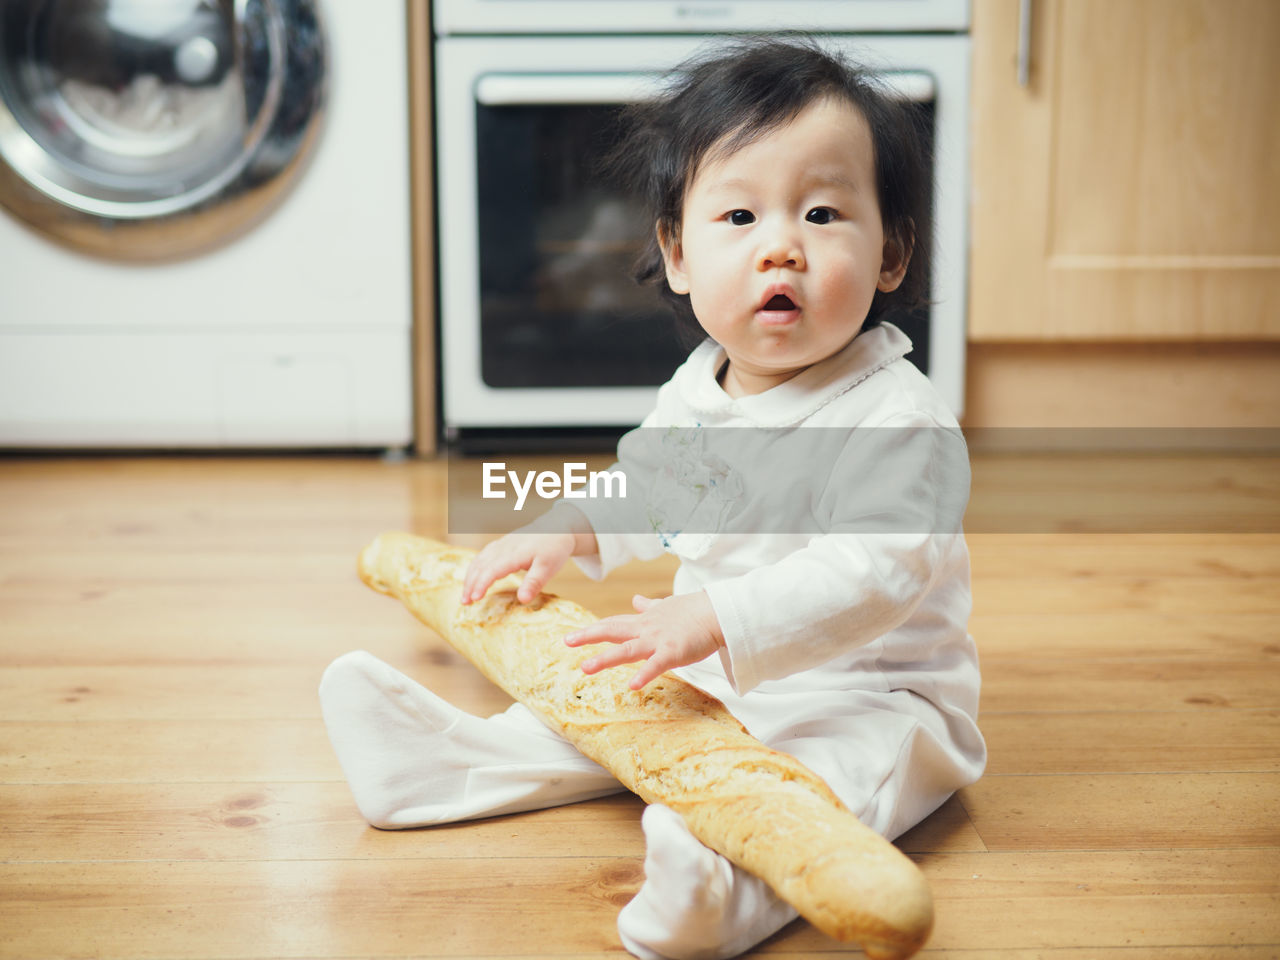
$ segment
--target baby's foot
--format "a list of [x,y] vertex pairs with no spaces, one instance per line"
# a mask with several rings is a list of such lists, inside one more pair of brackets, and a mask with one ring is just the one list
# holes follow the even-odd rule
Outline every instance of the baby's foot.
[[326,727],[360,812],[373,825],[387,830],[515,812],[602,795],[620,789],[616,780],[520,707],[488,720],[465,713],[370,654],[361,651],[342,656],[328,667],[321,682],[320,697]]
[[763,881],[737,868],[727,860],[703,845],[689,832],[680,816],[666,806],[655,804],[645,809],[641,823],[646,837],[645,882],[636,897],[622,909],[618,919],[619,934],[628,951],[643,960],[720,960],[738,955],[763,940],[797,916],[795,910],[775,895]]

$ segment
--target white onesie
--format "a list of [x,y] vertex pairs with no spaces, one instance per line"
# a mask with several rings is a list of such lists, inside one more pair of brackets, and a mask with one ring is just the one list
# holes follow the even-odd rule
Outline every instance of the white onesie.
[[[795,756],[821,776],[864,823],[891,839],[917,823],[984,770],[985,746],[976,724],[980,676],[967,622],[971,607],[968,554],[958,523],[968,494],[969,466],[958,426],[925,377],[904,358],[911,342],[886,323],[860,335],[842,351],[760,395],[731,399],[716,383],[725,352],[709,340],[696,349],[661,391],[654,412],[619,444],[619,463],[643,491],[629,491],[627,501],[576,500],[594,528],[600,553],[577,561],[595,579],[628,560],[671,552],[681,558],[673,592],[707,591],[725,635],[723,653],[674,672],[721,701],[760,741]],[[382,828],[404,828],[521,811],[596,797],[622,789],[616,780],[518,704],[490,719],[473,718],[365,652],[355,652],[330,664],[319,690],[327,729],[358,806],[369,822]],[[638,958],[724,958],[748,948],[796,916],[765,884],[698,844],[669,809],[653,805],[645,811],[646,883],[617,921],[623,942]],[[734,472],[719,455],[755,451],[752,470]]]
[[[684,504],[686,517],[704,520],[696,530],[675,532],[622,514],[607,500],[575,500],[595,529],[600,554],[577,561],[596,580],[624,562],[672,552],[681,560],[673,593],[707,590],[726,639],[723,653],[674,673],[718,699],[759,739],[804,761],[870,826],[892,839],[927,815],[955,790],[978,779],[985,764],[985,746],[976,724],[980,680],[975,646],[966,629],[971,607],[968,554],[958,523],[968,492],[969,466],[958,424],[927,379],[904,357],[912,344],[896,326],[883,324],[858,336],[843,350],[762,394],[733,399],[716,382],[725,351],[709,339],[699,346],[661,389],[654,412],[619,444],[619,460],[629,478],[697,486],[704,497]],[[800,429],[824,445],[845,438],[846,449],[826,452],[831,472],[809,488],[788,488],[773,476],[727,496],[714,480],[715,454],[698,450],[697,430],[723,433],[745,427],[780,435]],[[717,536],[708,532],[725,514],[748,518],[736,527],[761,531]],[[693,465],[673,463],[684,451]],[[671,443],[659,442],[669,426]]]

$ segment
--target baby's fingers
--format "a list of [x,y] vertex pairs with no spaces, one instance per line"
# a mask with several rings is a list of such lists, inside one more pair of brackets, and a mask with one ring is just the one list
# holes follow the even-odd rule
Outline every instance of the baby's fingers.
[[629,689],[638,690],[665,673],[672,665],[666,663],[656,654],[647,659],[632,677],[629,682]]
[[653,651],[637,638],[620,642],[582,663],[581,668],[587,674],[594,674],[602,670],[637,661],[647,659],[651,656]]
[[565,642],[568,646],[575,647],[604,642],[623,642],[636,636],[636,624],[639,617],[627,615],[620,615],[603,619],[565,636]]
[[487,563],[480,557],[476,557],[469,566],[464,577],[461,600],[463,604],[469,604],[483,596],[496,577],[491,574]]
[[533,561],[517,592],[517,600],[522,603],[530,603],[538,596],[542,589],[550,579],[558,570],[560,565],[545,556],[538,556]]
[[523,559],[485,557],[482,553],[476,557],[469,566],[464,578],[462,597],[463,604],[469,604],[482,598],[494,582],[510,573],[524,568]]

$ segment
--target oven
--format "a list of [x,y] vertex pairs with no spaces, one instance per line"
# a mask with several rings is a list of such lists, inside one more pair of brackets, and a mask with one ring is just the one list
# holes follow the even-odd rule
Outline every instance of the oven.
[[911,356],[959,415],[964,376],[969,45],[967,0],[732,0],[612,0],[436,0],[433,9],[439,280],[438,338],[441,417],[445,440],[456,445],[497,433],[630,428],[651,409],[658,389],[691,348],[656,291],[631,280],[631,265],[652,225],[601,173],[599,159],[613,146],[618,106],[655,91],[675,65],[719,36],[784,28],[821,34],[822,44],[851,54],[926,115],[934,146],[933,255],[929,308],[892,318],[916,344]]

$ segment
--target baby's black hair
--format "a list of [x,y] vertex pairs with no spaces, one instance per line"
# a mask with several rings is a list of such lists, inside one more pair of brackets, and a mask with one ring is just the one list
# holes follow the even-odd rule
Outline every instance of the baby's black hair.
[[[927,303],[931,234],[931,142],[918,109],[890,94],[867,72],[808,38],[746,38],[696,56],[676,69],[674,85],[658,97],[624,108],[624,136],[608,160],[612,169],[644,205],[653,222],[666,236],[679,238],[684,198],[698,169],[712,151],[732,153],[793,120],[808,105],[825,98],[840,98],[860,111],[870,127],[880,212],[886,240],[911,258],[903,281],[893,293],[876,292],[862,330],[874,327],[891,313],[913,310]],[[640,283],[657,284],[680,318],[698,329],[688,296],[674,293],[668,286],[658,237],[652,232],[633,274]]]

